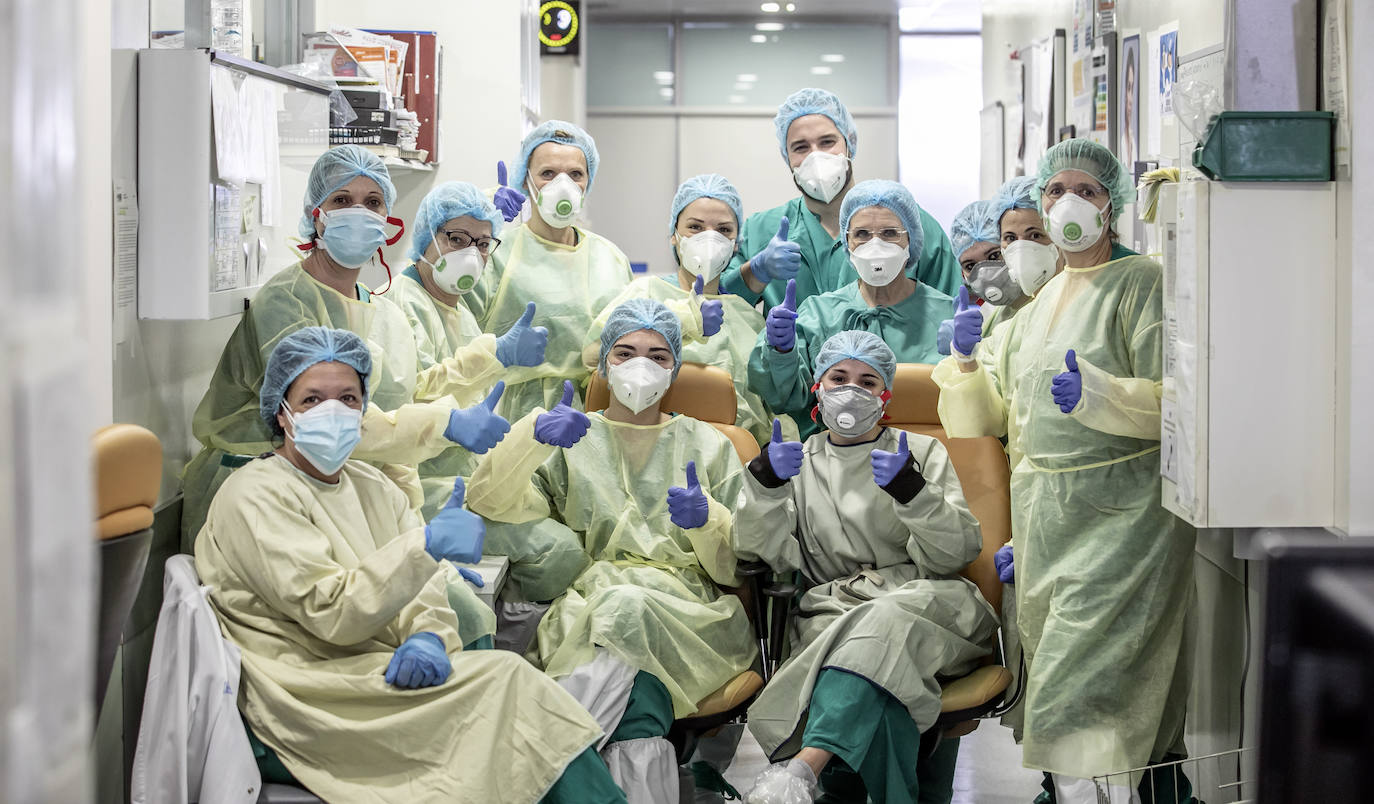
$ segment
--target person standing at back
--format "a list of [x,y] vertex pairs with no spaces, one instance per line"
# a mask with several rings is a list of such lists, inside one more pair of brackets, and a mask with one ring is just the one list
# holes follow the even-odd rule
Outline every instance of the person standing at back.
[[[739,252],[722,276],[721,287],[726,292],[742,296],[752,304],[763,298],[770,309],[782,303],[788,279],[796,279],[798,304],[813,295],[837,290],[853,280],[840,224],[841,204],[855,183],[852,164],[857,148],[857,131],[852,117],[838,97],[823,89],[804,88],[785,99],[774,120],[779,147],[801,195],[780,206],[750,215],[740,231]],[[926,235],[922,253],[906,275],[953,297],[960,283],[959,267],[949,242],[938,223],[922,209],[920,224]]]

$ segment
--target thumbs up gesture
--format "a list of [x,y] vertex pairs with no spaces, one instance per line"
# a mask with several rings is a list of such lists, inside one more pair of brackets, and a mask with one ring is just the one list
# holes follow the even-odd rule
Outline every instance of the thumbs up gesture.
[[495,409],[504,391],[505,383],[501,380],[493,389],[482,403],[465,409],[456,409],[451,412],[448,426],[445,431],[445,437],[477,455],[484,453],[501,441],[509,430],[510,426],[506,419],[495,413]]
[[526,199],[525,195],[517,189],[509,187],[507,183],[507,170],[503,161],[498,161],[497,172],[499,186],[493,198],[493,203],[501,213],[504,220],[509,222],[517,218]]
[[704,292],[704,278],[699,274],[695,281],[693,289],[693,296],[699,303],[702,319],[702,332],[707,338],[716,334],[722,329],[724,315],[723,304],[719,299],[702,299]]
[[462,478],[458,476],[455,480],[453,492],[450,499],[425,528],[425,550],[437,560],[448,560],[461,563],[478,563],[481,559],[486,526],[480,517],[464,509],[465,485]]
[[573,447],[587,432],[591,423],[586,415],[572,406],[574,399],[574,387],[571,380],[565,380],[563,397],[560,403],[551,410],[538,416],[535,421],[534,436],[537,441],[543,444],[565,448]]
[[497,338],[496,357],[505,367],[518,366],[533,367],[543,363],[548,339],[548,329],[542,326],[535,327],[531,326],[536,310],[536,302],[530,301],[520,319],[505,333]]
[[789,220],[785,215],[780,222],[779,230],[763,250],[753,256],[749,262],[750,269],[756,278],[764,282],[775,280],[789,280],[795,278],[799,271],[801,262],[800,246],[796,243],[788,240]]
[[789,278],[783,303],[770,309],[766,318],[766,337],[769,344],[780,352],[790,352],[795,345],[796,329],[796,281]]
[[961,286],[956,302],[951,345],[954,351],[967,357],[972,357],[974,349],[982,337],[983,317],[977,305],[971,303],[967,286]]
[[686,488],[674,486],[669,489],[667,499],[671,522],[684,530],[702,527],[706,524],[709,513],[709,502],[698,481],[694,461],[689,461],[686,466]]
[[887,487],[903,469],[912,464],[912,460],[908,445],[906,431],[900,431],[898,447],[896,452],[874,449],[870,455],[874,481],[879,487]]
[[767,459],[774,474],[781,480],[787,480],[799,474],[803,461],[803,445],[800,441],[783,441],[781,422],[775,418],[773,422],[772,440],[766,445]]
[[1070,413],[1080,404],[1082,393],[1082,377],[1079,371],[1075,350],[1069,349],[1066,354],[1064,362],[1067,370],[1055,376],[1051,383],[1051,391],[1054,402],[1059,405],[1062,412],[1066,414]]

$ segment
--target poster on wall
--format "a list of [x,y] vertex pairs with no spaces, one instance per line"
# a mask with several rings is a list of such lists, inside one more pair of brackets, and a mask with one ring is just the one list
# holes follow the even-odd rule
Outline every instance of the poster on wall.
[[1159,30],[1159,68],[1158,77],[1160,102],[1159,109],[1162,119],[1173,115],[1173,90],[1178,78],[1178,30],[1176,22],[1171,27],[1167,26]]
[[1117,38],[1114,33],[1100,36],[1093,46],[1089,71],[1092,97],[1090,138],[1116,152],[1117,134],[1117,48]]
[[1119,146],[1116,152],[1123,163],[1133,170],[1135,162],[1140,159],[1140,117],[1139,113],[1140,105],[1140,35],[1136,34],[1122,38],[1120,63],[1120,89],[1118,95],[1118,105],[1120,116],[1118,128],[1119,136]]

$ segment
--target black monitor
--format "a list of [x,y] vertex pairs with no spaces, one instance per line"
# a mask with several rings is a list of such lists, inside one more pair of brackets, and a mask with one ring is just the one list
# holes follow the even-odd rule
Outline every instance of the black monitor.
[[1261,701],[1258,801],[1262,804],[1297,801],[1336,802],[1367,800],[1374,795],[1374,539],[1340,538],[1281,539],[1269,544]]

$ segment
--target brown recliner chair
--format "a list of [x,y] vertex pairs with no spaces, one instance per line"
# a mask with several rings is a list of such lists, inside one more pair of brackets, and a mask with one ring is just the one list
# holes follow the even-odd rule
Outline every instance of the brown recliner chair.
[[[1010,473],[1007,458],[1001,442],[995,438],[948,438],[940,421],[937,410],[939,389],[931,378],[933,366],[925,364],[898,364],[892,388],[892,399],[887,408],[888,426],[937,438],[947,449],[971,511],[980,524],[983,541],[982,553],[960,573],[972,581],[1000,615],[1003,587],[996,573],[993,556],[1012,537],[1009,489]],[[942,684],[942,713],[935,726],[944,737],[957,737],[975,730],[978,719],[995,714],[1013,677],[993,656],[968,676]]]
[[[684,361],[676,379],[661,402],[662,411],[691,417],[711,425],[729,438],[742,462],[746,464],[759,454],[761,448],[749,432],[735,424],[737,409],[736,394],[731,376],[719,367]],[[750,669],[742,673],[698,703],[698,711],[674,722],[669,735],[681,761],[690,755],[698,737],[740,716],[763,686],[764,678]],[[609,389],[603,377],[594,373],[586,395],[586,410],[603,410],[609,402]],[[747,609],[763,599],[756,580],[740,590],[730,590],[743,598]],[[755,629],[766,628],[763,619],[755,615]]]
[[100,552],[100,585],[96,689],[97,712],[102,704],[123,629],[144,572],[152,536],[153,508],[157,500],[161,478],[162,456],[160,440],[151,431],[135,425],[115,424],[99,429],[92,438],[96,510],[95,530]]

